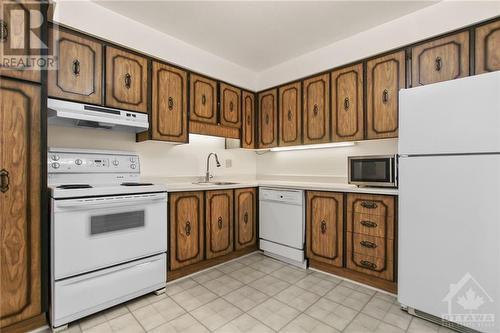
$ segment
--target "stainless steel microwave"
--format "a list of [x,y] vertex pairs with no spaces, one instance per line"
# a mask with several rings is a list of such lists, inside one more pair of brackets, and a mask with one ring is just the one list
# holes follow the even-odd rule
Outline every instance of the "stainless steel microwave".
[[348,180],[349,184],[354,184],[360,186],[387,187],[397,187],[397,155],[374,155],[372,156],[354,156],[348,157]]

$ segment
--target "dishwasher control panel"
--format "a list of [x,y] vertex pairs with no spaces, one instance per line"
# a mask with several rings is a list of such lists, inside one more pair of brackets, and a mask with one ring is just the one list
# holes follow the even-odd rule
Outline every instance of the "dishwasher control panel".
[[285,189],[271,188],[263,188],[261,187],[259,191],[259,201],[272,201],[285,202],[291,204],[302,205],[304,200],[304,191],[302,190]]

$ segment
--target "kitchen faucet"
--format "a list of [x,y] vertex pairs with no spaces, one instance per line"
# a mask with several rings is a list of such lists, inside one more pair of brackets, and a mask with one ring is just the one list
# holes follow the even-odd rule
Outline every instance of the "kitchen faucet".
[[205,178],[205,182],[209,182],[212,177],[213,179],[213,177],[210,173],[210,166],[209,161],[210,163],[210,157],[213,155],[215,158],[217,168],[218,167],[222,166],[221,165],[218,158],[217,154],[212,152],[212,153],[209,154],[207,158],[207,162]]

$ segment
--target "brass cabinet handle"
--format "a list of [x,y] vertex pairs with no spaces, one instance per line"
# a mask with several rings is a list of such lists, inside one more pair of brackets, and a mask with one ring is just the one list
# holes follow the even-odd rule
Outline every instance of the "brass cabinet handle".
[[389,93],[387,89],[385,89],[382,94],[382,101],[385,105],[388,102],[389,98]]
[[247,224],[248,222],[248,212],[245,212],[243,218],[244,223]]
[[442,68],[442,61],[441,57],[436,57],[435,62],[435,70],[439,72]]
[[5,42],[8,38],[9,33],[8,29],[8,25],[7,24],[4,20],[0,20],[0,42]]
[[288,110],[287,117],[290,122],[292,119],[292,114],[291,110]]
[[363,201],[362,203],[361,201],[361,206],[368,209],[374,209],[378,207],[376,203],[371,201]]
[[219,216],[218,221],[218,226],[219,230],[222,229],[223,225],[223,222],[222,217]]
[[202,105],[205,105],[206,103],[206,97],[204,93],[201,98]]
[[80,75],[80,63],[78,59],[75,59],[72,63],[72,71],[75,77]]
[[229,108],[230,112],[232,112],[234,107],[234,106],[233,102],[230,102],[229,104]]
[[269,116],[270,115],[266,114],[265,119],[265,123],[268,124],[269,124]]
[[124,81],[125,83],[125,87],[128,89],[132,88],[131,87],[131,83],[132,79],[130,78],[132,78],[130,74],[126,72]]
[[371,270],[375,270],[377,267],[378,266],[374,263],[369,261],[363,260],[362,261],[361,259],[360,264],[366,268]]
[[350,106],[350,102],[348,97],[345,97],[344,102],[344,110],[347,111],[348,111]]
[[364,241],[360,241],[360,245],[364,247],[373,249],[377,247],[377,244],[374,243],[369,241],[363,240]]
[[325,234],[327,228],[326,221],[324,220],[322,220],[320,224],[321,233],[324,234]]
[[371,221],[365,220],[361,221],[360,220],[360,224],[366,227],[371,228],[375,228],[379,225],[376,223]]
[[318,106],[316,103],[313,107],[313,112],[315,116],[318,114],[319,110]]
[[190,236],[191,232],[191,225],[190,221],[187,221],[185,227],[185,232],[187,236]]
[[172,97],[169,97],[168,100],[168,109],[171,110],[172,110],[174,105],[174,101]]
[[0,171],[0,190],[2,193],[6,193],[9,189],[9,183],[10,181],[9,177],[9,173],[7,170],[3,169],[1,170]]

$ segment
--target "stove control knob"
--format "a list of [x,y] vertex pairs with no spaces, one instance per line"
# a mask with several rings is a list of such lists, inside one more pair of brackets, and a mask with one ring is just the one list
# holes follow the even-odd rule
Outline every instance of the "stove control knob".
[[60,159],[59,155],[51,155],[51,159],[54,161],[58,161]]
[[136,164],[131,164],[130,167],[132,169],[136,169]]
[[119,161],[117,160],[113,160],[112,164],[115,166],[118,166],[119,165]]
[[57,169],[61,166],[60,165],[58,162],[54,162],[51,164],[52,168]]
[[82,165],[82,160],[80,159],[76,159],[75,162],[76,165]]

